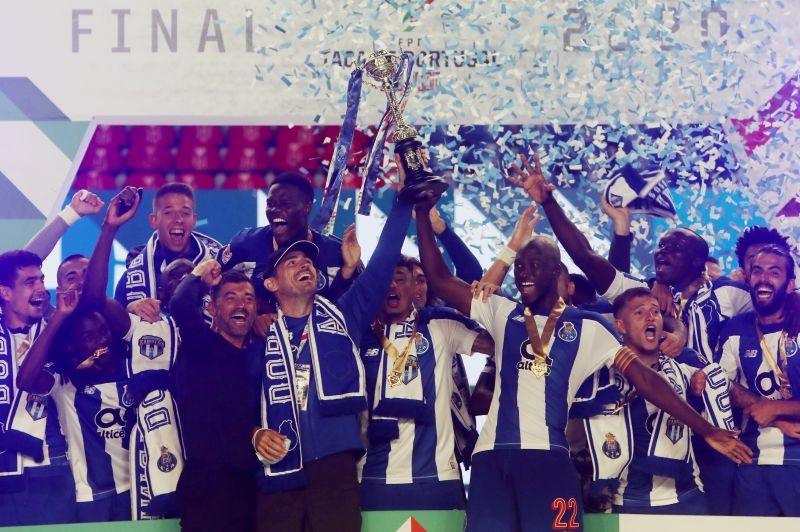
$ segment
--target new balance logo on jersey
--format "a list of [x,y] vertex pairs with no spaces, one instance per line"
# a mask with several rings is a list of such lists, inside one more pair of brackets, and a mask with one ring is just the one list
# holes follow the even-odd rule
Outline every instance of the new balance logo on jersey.
[[511,320],[516,321],[522,323],[524,323],[525,322],[524,317],[523,315],[517,315],[511,318],[513,319]]
[[366,357],[375,357],[379,355],[380,353],[380,349],[378,348],[369,348],[371,349],[367,349],[364,355]]
[[165,341],[160,337],[149,335],[145,335],[140,338],[138,345],[141,355],[151,360],[163,355],[165,346]]
[[747,349],[743,354],[743,358],[755,358],[758,356],[759,352],[757,349]]
[[29,394],[26,403],[26,412],[30,415],[33,420],[39,420],[45,418],[47,414],[47,396],[33,394]]

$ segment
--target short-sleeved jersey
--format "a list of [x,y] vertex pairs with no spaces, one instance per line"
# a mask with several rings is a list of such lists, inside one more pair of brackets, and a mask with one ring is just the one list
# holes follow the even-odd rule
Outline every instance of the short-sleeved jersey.
[[[487,302],[472,300],[471,317],[486,328],[495,341],[496,382],[488,415],[473,453],[494,449],[568,449],[565,433],[569,409],[576,392],[585,379],[601,368],[613,366],[615,356],[621,348],[621,343],[608,324],[599,315],[567,307],[558,321],[547,349],[552,360],[549,375],[538,378],[531,370],[534,360],[524,319],[523,305],[495,294]],[[547,316],[536,314],[535,318],[539,331],[543,330]]]
[[[686,303],[680,318],[687,328],[689,336],[687,346],[697,352],[701,360],[707,362],[719,362],[715,356],[722,327],[729,319],[752,309],[752,302],[746,286],[726,278],[720,279],[705,282]],[[602,296],[611,302],[629,288],[648,287],[648,282],[618,271],[609,288]],[[672,289],[676,306],[680,304],[681,291]]]
[[[271,226],[247,228],[242,230],[233,237],[228,245],[221,250],[217,257],[224,271],[231,269],[239,270],[253,280],[258,294],[263,297],[267,295],[261,279],[267,261],[275,249]],[[318,271],[318,280],[317,293],[333,301],[341,292],[332,294],[331,289],[334,280],[343,263],[341,251],[341,239],[311,231],[311,239],[319,249],[319,254],[315,261]]]
[[112,381],[76,385],[73,381],[58,382],[52,393],[59,410],[59,418],[66,437],[69,449],[68,456],[76,487],[76,501],[81,502],[95,501],[130,490],[129,455],[129,433],[133,419],[134,396],[129,390],[124,365],[120,363],[116,374],[118,378]]
[[[387,484],[404,484],[420,481],[460,480],[460,473],[454,450],[454,433],[450,402],[453,393],[452,362],[455,353],[469,353],[478,334],[473,323],[449,308],[439,307],[421,309],[415,345],[417,372],[409,372],[410,379],[421,379],[426,407],[426,423],[403,417],[398,420],[399,437],[389,442],[372,443],[368,449],[362,473],[363,480],[383,482]],[[384,351],[373,334],[366,334],[361,347],[361,356],[365,367],[370,408],[374,408],[376,383]],[[411,339],[416,311],[407,320],[390,325],[386,337],[401,354]]]
[[[781,400],[778,379],[772,366],[762,350],[756,329],[756,312],[749,312],[735,318],[726,324],[721,339],[721,364],[732,381],[737,382],[758,396],[774,400]],[[745,443],[753,450],[753,462],[760,465],[800,465],[800,440],[784,435],[778,428],[769,426],[761,427],[751,419],[745,417],[741,439]],[[786,343],[788,373],[795,395],[800,388],[800,359],[797,340],[789,338]],[[760,326],[774,363],[779,364],[778,342],[781,336],[782,324]]]

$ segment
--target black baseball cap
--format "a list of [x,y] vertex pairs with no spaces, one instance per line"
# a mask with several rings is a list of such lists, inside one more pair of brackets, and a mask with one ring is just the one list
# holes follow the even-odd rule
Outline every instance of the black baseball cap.
[[313,261],[316,259],[319,253],[319,248],[312,242],[308,240],[298,240],[286,246],[277,249],[268,259],[262,274],[264,279],[269,278],[275,269],[288,253],[292,251],[300,251]]

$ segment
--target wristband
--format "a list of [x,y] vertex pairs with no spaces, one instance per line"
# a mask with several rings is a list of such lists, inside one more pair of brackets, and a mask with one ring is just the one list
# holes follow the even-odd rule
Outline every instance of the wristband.
[[501,250],[497,257],[497,260],[501,261],[508,265],[508,266],[512,266],[516,257],[517,252],[511,249],[507,246],[504,246]]
[[69,226],[71,226],[82,217],[71,205],[67,205],[58,215],[59,217],[63,219],[65,223]]

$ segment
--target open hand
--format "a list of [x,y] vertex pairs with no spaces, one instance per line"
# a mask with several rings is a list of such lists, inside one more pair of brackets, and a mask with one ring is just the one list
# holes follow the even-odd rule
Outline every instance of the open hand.
[[526,243],[530,240],[534,232],[536,226],[543,216],[536,214],[537,206],[535,203],[527,207],[517,222],[508,245],[509,249],[517,252]]
[[542,172],[538,155],[534,153],[534,166],[532,167],[526,157],[521,154],[519,156],[522,164],[522,168],[515,163],[510,164],[511,173],[506,177],[515,185],[524,189],[533,200],[540,204],[549,200],[552,192],[557,187],[547,183]]
[[715,428],[704,438],[707,443],[718,452],[726,456],[738,464],[745,463],[749,464],[752,463],[752,450],[746,445],[737,439],[739,431],[726,431],[721,429]]

